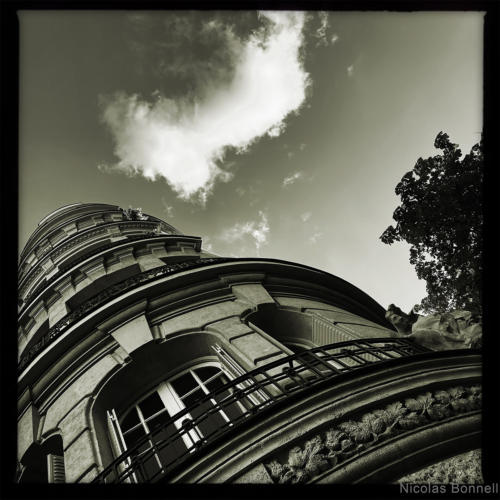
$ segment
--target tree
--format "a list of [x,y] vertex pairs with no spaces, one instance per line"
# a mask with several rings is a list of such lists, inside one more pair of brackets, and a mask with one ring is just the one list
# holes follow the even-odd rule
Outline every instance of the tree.
[[391,244],[397,241],[405,241],[410,244],[410,263],[414,265],[419,278],[425,280],[427,295],[415,309],[424,312],[445,312],[455,309],[465,309],[481,315],[482,241],[482,196],[483,164],[482,141],[472,147],[470,153],[462,158],[458,145],[451,143],[447,134],[439,132],[433,145],[443,153],[426,159],[419,158],[412,171],[406,172],[394,191],[401,197],[401,203],[392,214],[397,226],[389,226],[380,237],[383,243]]

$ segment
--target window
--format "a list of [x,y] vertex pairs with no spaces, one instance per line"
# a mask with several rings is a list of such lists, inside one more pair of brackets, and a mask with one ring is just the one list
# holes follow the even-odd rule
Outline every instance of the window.
[[[205,363],[189,369],[166,381],[160,383],[156,388],[121,415],[117,416],[115,410],[108,411],[108,424],[115,452],[118,456],[126,450],[133,450],[132,457],[123,467],[131,466],[133,460],[145,456],[141,461],[144,467],[142,476],[138,478],[136,474],[130,476],[130,482],[152,478],[185,454],[194,451],[199,442],[208,438],[222,427],[232,426],[231,421],[239,417],[245,410],[241,403],[235,402],[222,408],[218,403],[231,394],[227,390],[201,403],[197,403],[201,398],[229,382],[229,378],[218,363]],[[138,448],[134,449],[137,443],[151,432],[156,426],[167,421],[181,411],[192,406],[190,412],[156,432]],[[174,435],[173,441],[166,446],[161,446],[162,442]],[[188,432],[178,433],[184,427],[188,428]]]

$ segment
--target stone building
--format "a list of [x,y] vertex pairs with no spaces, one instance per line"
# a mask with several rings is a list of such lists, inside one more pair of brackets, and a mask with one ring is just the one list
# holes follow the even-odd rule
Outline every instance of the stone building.
[[385,318],[383,308],[362,291],[342,279],[307,266],[275,259],[219,257],[204,251],[200,237],[188,236],[156,217],[110,205],[78,203],[62,207],[44,218],[26,244],[19,263],[18,482],[65,482],[278,483],[393,482],[426,466],[479,447],[481,391],[479,353],[470,349],[433,352],[397,335]]

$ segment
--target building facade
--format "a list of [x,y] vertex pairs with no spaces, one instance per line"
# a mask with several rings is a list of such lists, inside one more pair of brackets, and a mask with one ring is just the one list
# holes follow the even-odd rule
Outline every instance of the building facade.
[[479,353],[470,349],[434,352],[396,335],[381,306],[362,291],[340,278],[307,266],[275,259],[218,257],[203,250],[200,237],[185,235],[169,224],[138,209],[125,210],[113,205],[77,203],[60,208],[43,219],[25,246],[19,264],[18,482],[119,483],[153,482],[188,483],[327,483],[392,482],[434,463],[479,447],[481,394]]

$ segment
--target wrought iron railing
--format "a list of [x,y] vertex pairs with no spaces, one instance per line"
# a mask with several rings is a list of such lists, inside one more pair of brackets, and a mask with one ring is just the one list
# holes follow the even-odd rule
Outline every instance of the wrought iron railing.
[[132,242],[154,238],[177,237],[186,237],[185,235],[175,234],[169,235],[162,233],[150,232],[146,232],[139,235],[126,235],[127,239],[102,245],[95,249],[82,255],[79,257],[59,266],[59,271],[53,275],[50,279],[41,283],[31,292],[27,295],[23,302],[24,303],[20,311],[22,313],[33,298],[60,278],[61,275],[69,269],[89,258],[102,252],[110,249],[116,247]]
[[64,272],[87,259],[102,252],[118,246],[144,239],[155,238],[166,235],[150,232],[139,235],[127,236],[127,240],[122,240],[102,245],[95,249],[84,254],[79,257],[59,266],[59,271],[53,275],[50,279],[41,283],[32,291],[27,295],[23,302],[22,312],[34,297],[53,284]]
[[140,229],[148,229],[158,227],[166,233],[180,236],[184,235],[162,221],[129,221],[119,221],[105,222],[101,223],[96,226],[84,229],[69,237],[62,240],[53,246],[47,246],[45,251],[38,257],[38,262],[24,273],[21,269],[22,264],[19,265],[19,283],[20,289],[23,289],[31,284],[43,271],[42,262],[46,261],[49,257],[53,259],[62,254],[71,248],[85,241],[91,236],[102,234],[108,234],[107,229],[112,226],[117,226],[121,229],[125,228],[136,227]]
[[[278,360],[256,369],[212,391],[185,409],[159,423],[118,457],[95,478],[93,482],[108,483],[154,482],[168,478],[169,474],[179,470],[186,461],[194,458],[209,445],[233,432],[260,412],[269,410],[274,405],[304,390],[308,390],[326,380],[332,380],[341,375],[371,364],[388,362],[397,358],[406,357],[429,351],[408,339],[400,338],[376,338],[354,340],[317,347]],[[221,413],[233,415],[217,426],[211,424],[211,432],[202,434],[200,427],[206,428],[211,418]]]
[[135,275],[107,288],[89,299],[74,311],[64,317],[60,320],[43,335],[38,342],[33,345],[21,358],[18,367],[21,370],[40,352],[49,345],[71,326],[85,316],[112,299],[122,294],[147,282],[173,274],[184,271],[196,268],[236,260],[232,258],[206,258],[165,265]]

